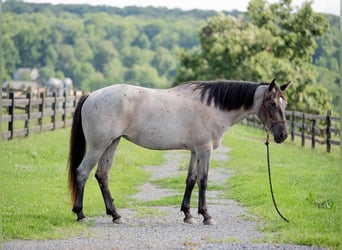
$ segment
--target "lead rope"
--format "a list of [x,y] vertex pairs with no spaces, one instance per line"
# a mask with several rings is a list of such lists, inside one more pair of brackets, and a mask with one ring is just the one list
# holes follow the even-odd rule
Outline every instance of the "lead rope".
[[267,157],[268,173],[270,188],[272,199],[274,206],[278,214],[282,219],[288,223],[290,223],[289,220],[284,217],[280,212],[277,206],[274,196],[272,184],[271,175],[270,165],[269,148],[269,134],[267,131],[267,136],[265,142],[265,143],[267,150]]

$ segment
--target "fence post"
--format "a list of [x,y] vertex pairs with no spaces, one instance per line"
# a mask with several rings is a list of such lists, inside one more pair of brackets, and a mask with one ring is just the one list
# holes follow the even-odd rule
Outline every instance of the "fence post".
[[53,125],[53,130],[57,129],[56,128],[56,119],[57,103],[57,94],[55,90],[53,93],[54,100],[52,104],[52,106],[53,114],[51,118],[51,121]]
[[28,103],[25,108],[25,112],[27,115],[27,119],[25,121],[26,136],[29,136],[30,132],[30,122],[31,116],[30,118],[31,113],[31,109],[32,93],[30,92],[29,91],[26,95],[27,100],[28,98]]
[[303,113],[302,116],[302,122],[301,131],[302,129],[301,134],[301,146],[304,147],[305,145],[305,113]]
[[8,139],[13,139],[14,131],[14,116],[15,104],[14,100],[15,102],[14,93],[12,92],[10,92],[9,97],[11,100],[11,106],[8,107],[8,113],[11,117],[10,121],[8,123],[8,129],[10,132],[10,138]]
[[63,94],[64,99],[63,104],[63,113],[62,118],[63,124],[63,128],[66,128],[66,124],[67,110],[67,95],[65,90]]
[[294,141],[295,136],[294,132],[295,134],[295,115],[294,111],[292,111],[291,118],[291,141]]
[[72,103],[73,107],[74,108],[75,108],[77,103],[77,92],[78,91],[74,90],[73,95],[74,96],[73,101],[73,105]]
[[315,140],[316,124],[316,120],[314,119],[312,120],[311,135],[312,133],[311,142],[311,148],[314,149],[315,147]]
[[331,139],[331,110],[329,110],[327,111],[326,122],[326,142],[327,146],[325,147],[328,149],[326,149],[328,153],[330,153],[331,147],[330,141]]
[[39,105],[40,119],[39,117],[38,121],[40,128],[40,133],[43,129],[43,119],[44,115],[45,103],[45,92],[41,92],[40,95],[41,103]]

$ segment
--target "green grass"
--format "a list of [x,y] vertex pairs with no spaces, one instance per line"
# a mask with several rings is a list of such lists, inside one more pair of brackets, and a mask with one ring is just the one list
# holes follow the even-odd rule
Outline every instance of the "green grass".
[[[212,186],[209,179],[208,189],[224,191],[224,197],[235,199],[247,208],[249,212],[257,216],[263,226],[259,229],[267,233],[264,242],[285,243],[326,246],[333,248],[338,248],[340,241],[340,201],[339,190],[339,148],[333,147],[331,153],[326,153],[324,145],[315,149],[300,147],[300,141],[291,142],[288,140],[282,144],[276,144],[271,140],[270,147],[271,167],[274,193],[278,206],[283,215],[290,220],[290,224],[283,221],[277,214],[273,206],[269,188],[266,155],[266,148],[264,144],[265,132],[244,126],[234,126],[228,131],[222,143],[231,149],[229,162],[223,163],[212,159],[211,166],[220,168],[227,167],[233,169],[233,177],[230,177],[225,186]],[[154,185],[176,190],[177,195],[150,202],[140,203],[145,206],[158,206],[162,205],[179,206],[182,200],[185,185],[186,169],[182,169],[180,175],[175,177],[168,177],[154,181]],[[197,190],[193,190],[192,207],[197,207]]]
[[340,161],[339,156],[339,148],[335,147],[330,154],[325,152],[325,147],[314,149],[300,147],[299,143],[287,141],[282,144],[270,143],[270,151],[272,178],[276,201],[281,212],[290,220],[290,224],[283,221],[276,213],[272,203],[269,189],[266,160],[266,148],[263,142],[264,132],[247,127],[235,126],[227,133],[223,143],[232,149],[230,153],[231,158],[228,162],[228,167],[233,169],[235,175],[228,180],[227,185],[230,191],[226,193],[227,197],[236,199],[248,208],[250,212],[257,215],[266,223],[262,230],[271,233],[266,240],[271,242],[294,243],[298,244],[328,246],[336,249],[340,244],[340,199],[339,170]]
[[[230,159],[225,165],[212,159],[212,167],[230,167],[234,174],[227,182],[225,187],[211,186],[209,179],[209,189],[224,190],[225,197],[236,199],[247,208],[249,212],[258,216],[263,225],[261,229],[267,233],[266,242],[289,243],[326,246],[337,249],[340,243],[339,163],[339,149],[333,146],[331,154],[325,152],[325,147],[319,145],[317,149],[303,148],[297,142],[293,143],[288,140],[282,144],[270,143],[271,166],[275,195],[280,211],[292,222],[288,225],[275,213],[269,190],[266,161],[266,148],[263,142],[265,135],[263,131],[241,126],[235,126],[229,130],[223,141],[225,145],[231,148]],[[18,238],[25,239],[40,239],[69,237],[83,233],[89,225],[75,223],[76,216],[71,211],[67,187],[67,176],[66,163],[67,159],[69,130],[59,130],[2,143],[0,180],[3,193],[2,205],[3,235],[5,240]],[[132,210],[143,204],[142,215],[152,213],[148,207],[163,205],[180,206],[185,186],[186,168],[182,169],[180,177],[170,177],[157,181],[153,184],[176,190],[177,195],[146,203],[136,202],[130,204],[129,195],[135,193],[139,184],[147,180],[148,176],[139,166],[156,165],[163,162],[163,152],[142,149],[123,140],[119,145],[111,175],[110,187],[119,210],[129,206]],[[102,199],[93,171],[86,186],[84,205],[84,211],[87,216],[97,216],[105,213]],[[193,207],[197,206],[196,189],[193,198]]]
[[[86,224],[75,223],[76,217],[71,211],[67,186],[67,171],[66,166],[68,154],[69,129],[33,135],[28,138],[2,142],[1,149],[1,156],[2,160],[0,176],[0,182],[2,186],[3,197],[2,202],[2,212],[3,234],[4,240],[17,239],[35,239],[58,238],[81,234],[88,225]],[[146,150],[122,140],[117,151],[113,167],[111,171],[110,187],[118,209],[128,206],[129,196],[137,191],[137,186],[147,180],[148,176],[140,167],[144,165],[160,164],[163,160],[163,152]],[[84,210],[86,216],[93,216],[105,214],[104,202],[92,171],[85,189]]]

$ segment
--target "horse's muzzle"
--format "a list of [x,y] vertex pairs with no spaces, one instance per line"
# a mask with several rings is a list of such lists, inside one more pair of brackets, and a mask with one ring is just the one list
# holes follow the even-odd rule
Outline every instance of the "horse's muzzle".
[[288,135],[287,126],[284,124],[279,124],[281,123],[274,125],[273,127],[274,141],[277,143],[281,143],[285,141],[287,139]]

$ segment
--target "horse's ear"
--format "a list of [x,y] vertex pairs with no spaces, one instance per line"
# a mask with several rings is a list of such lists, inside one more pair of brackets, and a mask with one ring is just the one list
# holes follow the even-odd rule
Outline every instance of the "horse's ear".
[[275,82],[276,79],[273,79],[269,86],[269,89],[267,90],[271,91],[272,91],[272,90],[275,86],[276,83]]
[[288,87],[291,82],[292,81],[288,81],[287,83],[281,86],[280,87],[281,91],[283,91]]

